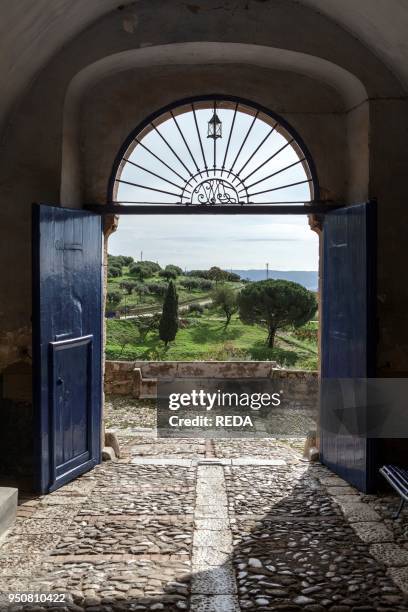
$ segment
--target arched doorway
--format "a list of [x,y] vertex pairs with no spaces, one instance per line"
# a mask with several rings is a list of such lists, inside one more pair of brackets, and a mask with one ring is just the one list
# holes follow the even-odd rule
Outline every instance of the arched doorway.
[[[328,371],[330,376],[342,376],[345,361],[357,347],[361,358],[353,361],[357,364],[356,373],[347,368],[347,375],[363,375],[368,369],[367,351],[371,339],[367,333],[372,291],[368,292],[367,254],[370,249],[365,210],[348,208],[346,214],[337,217],[332,203],[319,201],[319,185],[313,159],[299,136],[286,121],[266,109],[244,99],[217,95],[179,101],[157,111],[144,120],[125,140],[115,160],[108,187],[108,203],[104,206],[87,206],[92,215],[191,214],[294,214],[298,215],[325,214],[336,233],[326,232],[324,276],[332,281],[323,284],[324,302],[336,297],[333,292],[341,290],[344,298],[354,289],[356,311],[360,315],[358,329],[348,320],[344,343],[335,370]],[[347,451],[349,440],[340,442],[340,451],[345,447],[347,456],[339,456],[339,437],[335,434],[327,437],[327,463],[363,489],[368,489],[367,478],[369,455],[368,442],[364,440]],[[339,308],[331,311],[324,329],[325,359],[329,365],[339,348],[337,324],[340,320],[344,331],[344,314],[337,311],[345,305],[339,300]],[[64,379],[54,369],[55,378],[45,384],[41,400],[46,411],[58,397],[58,390],[50,395],[47,385],[56,388]],[[39,420],[39,431],[48,434],[52,443],[51,458],[61,454],[53,428],[56,424]],[[330,248],[345,245],[351,249],[345,259],[336,257],[337,250],[329,256]],[[91,286],[97,267],[90,271],[83,261],[85,278],[83,288]],[[53,241],[55,248],[63,251],[73,249],[78,242]],[[83,338],[84,330],[80,327],[63,338],[69,341]],[[55,480],[43,480],[42,491],[59,487]],[[37,313],[47,305],[45,293],[37,299]],[[79,420],[99,412],[90,410],[88,400],[84,402],[85,417],[80,415]],[[345,464],[354,464],[356,455],[360,461],[356,476]],[[47,329],[48,342],[58,342],[54,329]],[[88,428],[85,438],[98,431],[101,421]],[[346,287],[343,283],[352,283],[354,277],[359,279],[360,287]],[[45,355],[38,362],[39,375],[45,366]],[[96,445],[91,464],[98,460],[98,450]],[[70,471],[63,473],[62,484],[70,478]],[[96,377],[89,385],[101,385],[102,380]],[[79,467],[83,471],[90,468],[90,463],[86,462]],[[83,395],[92,393],[84,384]],[[360,275],[352,267],[358,262]],[[65,225],[70,232],[69,214]],[[66,273],[66,260],[60,263]],[[101,313],[94,311],[96,322]],[[76,269],[71,282],[75,284]],[[55,273],[54,278],[57,284],[59,276]],[[42,466],[45,475],[49,468]],[[72,299],[79,300],[72,291]]]

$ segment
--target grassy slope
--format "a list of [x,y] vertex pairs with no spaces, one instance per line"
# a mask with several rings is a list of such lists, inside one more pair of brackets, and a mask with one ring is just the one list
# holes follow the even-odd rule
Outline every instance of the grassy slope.
[[[161,305],[161,301],[157,296],[151,295],[143,296],[141,300],[135,292],[130,295],[124,295],[119,307],[136,308],[142,308],[148,306],[154,306]],[[180,281],[189,277],[181,276],[176,279],[177,291],[180,303],[191,301],[195,299],[204,299],[209,297],[210,291],[204,291],[199,289],[191,290],[187,290],[180,285]],[[108,289],[120,289],[120,283],[124,281],[138,281],[135,277],[128,274],[126,266],[123,269],[124,273],[121,277],[111,278],[108,281]],[[144,280],[144,283],[156,282],[164,284],[168,282],[157,274]],[[225,283],[231,285],[234,289],[238,289],[242,287],[242,283]]]
[[[226,331],[221,316],[216,314],[206,314],[198,318],[189,317],[189,326],[179,330],[175,342],[171,343],[166,351],[156,332],[149,333],[143,343],[139,340],[137,331],[131,320],[107,320],[107,342],[106,353],[108,359],[204,360],[208,359],[217,360],[239,359],[248,360],[276,360],[283,366],[296,368],[315,369],[317,365],[317,349],[316,342],[297,339],[290,330],[278,334],[274,349],[270,350],[266,346],[266,330],[258,326],[244,325],[235,315]],[[118,340],[125,330],[128,334],[130,342],[122,348]]]

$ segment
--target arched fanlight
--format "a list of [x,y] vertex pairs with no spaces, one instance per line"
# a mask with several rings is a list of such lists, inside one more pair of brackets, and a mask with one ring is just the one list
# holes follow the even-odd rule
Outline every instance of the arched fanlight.
[[222,138],[222,123],[217,114],[215,110],[211,118],[208,122],[207,138],[217,139],[218,138]]
[[311,159],[303,145],[289,127],[277,117],[246,101],[230,100],[219,97],[187,101],[163,111],[162,115],[152,117],[130,135],[113,174],[112,200],[116,203],[132,204],[229,205],[288,203],[305,203],[318,196],[318,185],[310,165]]

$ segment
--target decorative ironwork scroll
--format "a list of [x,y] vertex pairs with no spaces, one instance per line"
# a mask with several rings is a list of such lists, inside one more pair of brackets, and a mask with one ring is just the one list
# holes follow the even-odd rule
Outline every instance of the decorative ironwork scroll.
[[199,183],[194,189],[191,196],[191,204],[210,205],[235,204],[239,204],[239,197],[237,192],[233,185],[224,179],[218,178],[208,178]]

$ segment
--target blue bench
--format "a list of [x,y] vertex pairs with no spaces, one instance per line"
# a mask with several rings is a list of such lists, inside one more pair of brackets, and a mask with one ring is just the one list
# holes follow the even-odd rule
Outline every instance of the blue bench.
[[398,518],[404,505],[408,500],[408,470],[399,467],[394,465],[384,465],[379,471],[401,498],[401,502],[397,511],[393,516],[394,519]]

